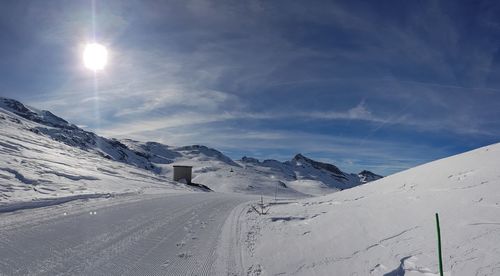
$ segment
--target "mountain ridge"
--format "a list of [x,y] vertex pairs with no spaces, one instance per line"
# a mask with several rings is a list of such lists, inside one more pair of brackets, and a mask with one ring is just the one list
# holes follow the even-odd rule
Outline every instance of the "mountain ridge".
[[[168,178],[173,174],[171,164],[179,164],[194,165],[195,181],[217,187],[223,192],[270,193],[271,188],[278,184],[284,189],[288,189],[298,183],[321,187],[321,194],[346,189],[381,178],[382,177],[366,170],[366,175],[342,172],[336,165],[313,160],[299,153],[290,160],[285,162],[269,159],[261,162],[257,159],[245,156],[239,160],[235,161],[218,150],[201,145],[171,146],[151,141],[145,142],[128,139],[119,139],[103,137],[72,124],[49,111],[36,109],[15,100],[0,97],[0,107],[26,120],[38,123],[27,130],[37,135],[42,135],[51,139],[82,150],[96,154],[106,159],[119,162],[152,172],[157,175]],[[240,177],[244,175],[262,184],[252,184]],[[282,191],[291,194],[298,191]],[[216,182],[224,182],[228,185],[221,185]],[[225,174],[226,170],[232,174]]]

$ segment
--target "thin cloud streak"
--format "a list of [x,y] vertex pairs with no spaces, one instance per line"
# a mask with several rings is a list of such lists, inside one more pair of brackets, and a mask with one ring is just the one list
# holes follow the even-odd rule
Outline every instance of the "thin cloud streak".
[[[373,155],[348,158],[348,153],[374,146],[380,157],[395,161],[397,152],[386,145],[393,143],[425,147],[426,156],[415,151],[404,154],[409,159],[391,163],[392,168],[410,166],[433,157],[432,149],[444,154],[451,154],[496,141],[500,135],[499,87],[498,38],[498,5],[491,4],[486,10],[481,2],[467,5],[443,2],[421,3],[379,2],[319,1],[313,5],[287,1],[112,1],[99,2],[97,16],[98,36],[110,49],[110,65],[99,77],[99,94],[94,96],[92,75],[81,67],[80,47],[90,38],[88,2],[13,3],[13,12],[0,11],[7,30],[2,48],[0,68],[5,76],[0,88],[3,94],[51,111],[72,122],[104,135],[183,143],[189,141],[212,145],[236,152],[255,147],[260,156],[284,156],[295,151],[310,151],[317,157],[347,163],[349,159],[377,166],[379,161]],[[343,147],[341,160],[335,156],[341,152],[329,150],[332,145]],[[341,143],[335,138],[347,138],[355,143]],[[293,147],[283,147],[283,141],[293,140]],[[395,154],[383,155],[385,149]],[[48,6],[47,13],[39,13]],[[443,144],[452,146],[442,150]]]

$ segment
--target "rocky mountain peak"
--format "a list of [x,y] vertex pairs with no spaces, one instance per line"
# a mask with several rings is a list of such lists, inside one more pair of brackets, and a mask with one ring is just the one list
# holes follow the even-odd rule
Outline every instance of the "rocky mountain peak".
[[364,170],[359,173],[358,174],[362,183],[364,183],[373,181],[377,180],[381,178],[383,178],[383,176],[378,175],[372,172],[367,170]]
[[317,161],[310,159],[299,153],[292,159],[292,162],[301,162],[310,164],[313,167],[317,169],[322,169],[328,171],[337,175],[344,175],[344,173],[337,167],[331,164]]

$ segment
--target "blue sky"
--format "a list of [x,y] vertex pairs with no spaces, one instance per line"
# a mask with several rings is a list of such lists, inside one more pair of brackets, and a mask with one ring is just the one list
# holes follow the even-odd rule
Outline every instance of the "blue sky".
[[[354,172],[364,169],[387,175],[422,163],[500,141],[500,29],[500,5],[495,1],[180,1],[96,1],[93,16],[92,1],[9,1],[0,3],[0,96],[10,97],[40,108],[47,109],[76,124],[106,136],[153,140],[173,145],[202,144],[217,148],[234,158],[249,156],[287,160],[299,152],[316,159],[331,162],[345,170]],[[84,45],[94,39],[93,18],[96,40],[109,48],[110,55],[109,65],[96,77],[82,66],[81,56]]]

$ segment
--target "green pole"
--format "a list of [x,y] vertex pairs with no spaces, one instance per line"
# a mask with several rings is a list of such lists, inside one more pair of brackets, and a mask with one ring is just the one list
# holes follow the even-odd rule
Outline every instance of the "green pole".
[[444,275],[443,270],[442,257],[441,240],[440,228],[439,219],[438,213],[435,214],[437,229],[438,247],[439,266],[440,276],[442,276]]

